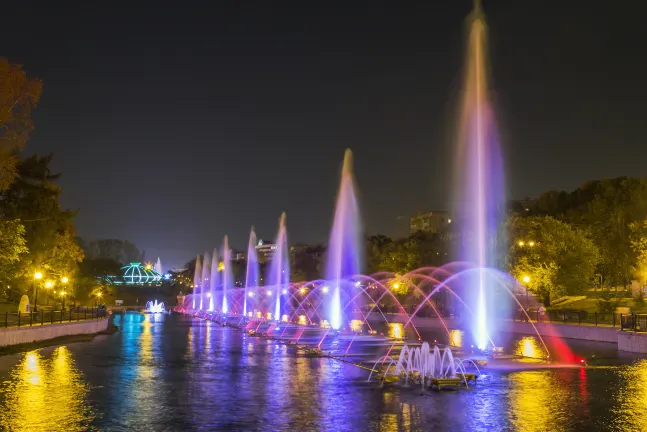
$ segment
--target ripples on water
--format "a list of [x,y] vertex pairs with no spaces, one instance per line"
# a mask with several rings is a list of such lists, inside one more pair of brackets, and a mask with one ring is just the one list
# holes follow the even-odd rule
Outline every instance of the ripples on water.
[[[378,389],[375,384],[366,384],[366,371],[333,360],[298,356],[292,348],[203,321],[176,316],[132,315],[117,318],[120,331],[114,335],[97,337],[93,342],[43,349],[19,355],[0,357],[0,429],[16,431],[139,430],[275,430],[298,431],[321,430],[484,430],[554,431],[563,430],[647,430],[647,360],[624,360],[627,364],[587,368],[489,372],[474,389],[455,392],[422,392],[418,387]],[[516,349],[527,355],[542,349],[534,338],[520,338],[514,341]]]

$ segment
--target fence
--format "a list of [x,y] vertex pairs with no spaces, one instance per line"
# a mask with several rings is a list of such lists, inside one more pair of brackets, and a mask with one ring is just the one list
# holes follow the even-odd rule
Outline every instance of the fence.
[[514,315],[513,321],[528,321],[528,316],[531,321],[550,323],[558,323],[584,325],[592,325],[596,326],[601,325],[614,327],[619,326],[623,315],[614,312],[604,313],[595,312],[591,313],[584,311],[564,310],[532,311],[530,310],[525,312],[519,312]]
[[47,324],[51,324],[69,322],[74,322],[86,320],[95,320],[103,318],[107,316],[107,312],[105,309],[89,308],[76,308],[74,309],[58,311],[48,310],[42,310],[38,312],[14,313],[5,312],[4,316],[0,316],[0,328],[32,326],[41,326]]
[[620,320],[621,324],[621,330],[629,330],[639,332],[647,332],[647,314],[633,314],[623,315]]

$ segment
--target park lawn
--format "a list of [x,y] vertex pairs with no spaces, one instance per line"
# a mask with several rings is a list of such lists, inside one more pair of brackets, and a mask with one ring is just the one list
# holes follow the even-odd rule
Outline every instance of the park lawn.
[[[566,304],[562,306],[558,305],[550,308],[554,310],[559,310],[563,309],[568,310],[580,310],[590,312],[588,313],[600,312],[599,302],[599,298],[588,298],[586,299],[578,300]],[[632,312],[637,313],[647,313],[647,303],[638,307],[632,298],[620,298],[618,305],[620,307],[630,307]],[[612,299],[614,302],[616,299]]]

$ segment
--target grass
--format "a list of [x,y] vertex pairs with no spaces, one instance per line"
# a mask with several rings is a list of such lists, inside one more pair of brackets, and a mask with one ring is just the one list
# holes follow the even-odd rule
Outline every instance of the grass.
[[13,354],[30,351],[46,347],[81,342],[88,342],[93,340],[97,335],[108,334],[112,334],[118,330],[116,326],[111,326],[104,331],[97,333],[89,334],[67,335],[45,340],[28,343],[6,346],[0,347],[0,356]]

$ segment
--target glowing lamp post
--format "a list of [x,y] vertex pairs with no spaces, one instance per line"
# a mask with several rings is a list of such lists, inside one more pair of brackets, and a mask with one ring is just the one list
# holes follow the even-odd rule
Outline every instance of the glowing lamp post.
[[526,310],[527,310],[529,306],[528,289],[528,283],[529,283],[531,279],[530,276],[526,275],[524,275],[522,279],[523,283],[524,282],[526,294]]
[[34,312],[37,312],[38,293],[39,281],[43,278],[43,274],[39,271],[36,271],[34,274],[34,279],[32,282],[34,296],[33,294],[34,302]]

